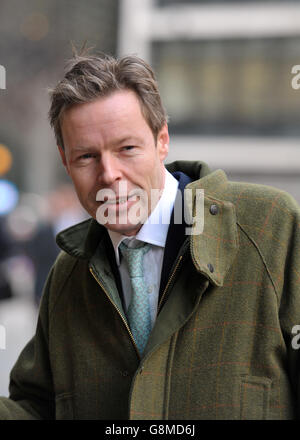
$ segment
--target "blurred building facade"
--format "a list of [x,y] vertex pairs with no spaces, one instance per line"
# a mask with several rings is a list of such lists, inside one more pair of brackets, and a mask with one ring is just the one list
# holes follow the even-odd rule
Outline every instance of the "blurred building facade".
[[300,202],[300,91],[292,89],[292,67],[300,63],[300,1],[245,0],[241,1],[189,0],[125,0],[121,2],[118,54],[136,53],[150,62],[156,70],[164,102],[170,118],[169,125],[172,138],[168,160],[179,159],[197,159],[206,161],[213,169],[223,168],[232,180],[241,180],[272,185],[288,191]]
[[0,0],[0,64],[6,68],[6,90],[0,90],[0,142],[9,148],[13,156],[13,165],[7,177],[16,183],[21,191],[40,194],[55,189],[58,183],[69,181],[59,160],[54,137],[48,122],[49,99],[47,90],[54,86],[62,77],[66,60],[72,58],[72,45],[81,48],[85,42],[88,47],[93,47],[99,51],[116,54],[118,19],[118,0],[90,0],[86,3],[79,0]]

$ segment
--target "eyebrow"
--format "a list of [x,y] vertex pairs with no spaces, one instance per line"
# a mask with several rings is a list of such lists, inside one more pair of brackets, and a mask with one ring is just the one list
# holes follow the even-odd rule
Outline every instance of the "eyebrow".
[[[126,136],[125,137],[118,139],[112,143],[115,145],[117,145],[127,143],[141,143],[142,141],[142,139],[136,137]],[[96,148],[98,148],[92,145],[89,146],[79,145],[77,147],[76,145],[73,149],[74,152],[79,152],[83,151],[92,150]]]
[[140,143],[143,141],[139,138],[130,136],[126,136],[124,137],[119,139],[114,143],[117,144],[121,144],[129,142],[130,143]]
[[78,145],[80,146],[75,146],[73,149],[73,151],[85,151],[93,148],[95,147],[89,146],[91,147],[86,146],[82,146]]

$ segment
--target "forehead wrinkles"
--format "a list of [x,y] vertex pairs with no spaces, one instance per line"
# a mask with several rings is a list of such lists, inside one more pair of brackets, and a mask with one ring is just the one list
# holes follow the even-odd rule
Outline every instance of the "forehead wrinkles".
[[153,134],[151,129],[142,113],[139,100],[132,91],[125,94],[124,92],[117,95],[93,101],[89,103],[78,104],[67,110],[64,115],[62,124],[65,130],[70,136],[74,138],[74,131],[79,139],[75,140],[81,143],[86,139],[95,142],[97,137],[105,143],[118,143],[120,139],[130,139],[134,138],[140,141],[144,140],[145,136]]

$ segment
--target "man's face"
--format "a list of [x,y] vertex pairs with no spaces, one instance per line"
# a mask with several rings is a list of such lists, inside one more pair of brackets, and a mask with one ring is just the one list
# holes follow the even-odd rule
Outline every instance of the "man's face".
[[[153,134],[141,111],[140,103],[135,93],[129,90],[118,91],[89,103],[74,105],[64,113],[61,125],[65,149],[59,148],[63,162],[72,180],[81,204],[94,219],[98,218],[97,210],[108,207],[112,220],[105,224],[108,229],[119,232],[125,235],[135,235],[141,226],[140,222],[133,221],[123,214],[133,211],[140,199],[136,197],[141,191],[148,197],[146,217],[151,213],[151,189],[161,190],[164,185],[165,172],[163,162],[168,152],[169,139],[167,125],[161,129],[155,142]],[[107,193],[107,197],[99,201],[99,190],[100,194]],[[115,193],[115,199],[111,196]]]

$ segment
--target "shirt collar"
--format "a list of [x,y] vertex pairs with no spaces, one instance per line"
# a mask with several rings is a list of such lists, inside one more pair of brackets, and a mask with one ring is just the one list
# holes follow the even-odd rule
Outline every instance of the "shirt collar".
[[118,248],[121,243],[125,238],[129,247],[134,245],[134,240],[142,241],[156,246],[165,247],[166,240],[171,216],[178,188],[178,181],[173,177],[171,173],[165,170],[165,185],[161,196],[157,204],[145,223],[142,226],[136,236],[130,237],[121,234],[115,231],[108,230],[108,233],[112,242],[115,253],[116,260],[118,267],[120,263]]

